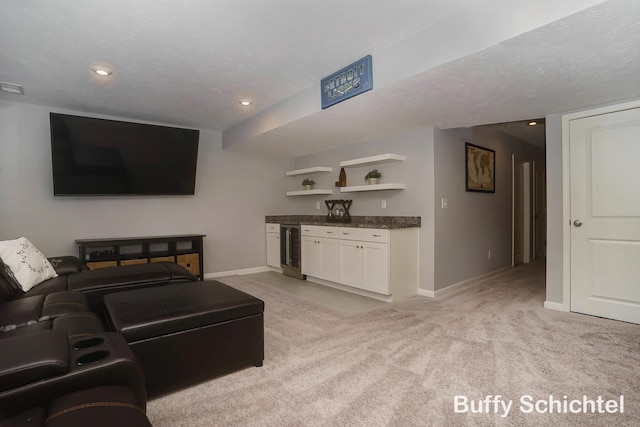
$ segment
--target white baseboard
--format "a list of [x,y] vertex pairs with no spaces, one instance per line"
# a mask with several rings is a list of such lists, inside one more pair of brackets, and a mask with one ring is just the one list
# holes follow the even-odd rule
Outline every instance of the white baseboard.
[[315,283],[336,289],[355,294],[375,299],[380,301],[387,302],[393,302],[393,297],[363,290],[349,286],[343,285],[333,282],[309,276],[307,276],[307,281]]
[[566,307],[565,307],[563,303],[552,302],[550,301],[545,301],[544,304],[544,308],[559,311],[565,312],[569,312],[570,310]]
[[464,288],[476,285],[513,268],[512,266],[507,266],[479,276],[478,276],[453,284],[446,287],[438,290],[434,292],[430,291],[422,291],[425,292],[429,292],[433,294],[432,298],[438,298]]
[[433,291],[421,289],[419,288],[417,293],[418,295],[427,297],[431,298],[435,298],[435,292]]
[[242,275],[273,271],[282,273],[282,270],[277,268],[266,266],[259,266],[261,267],[256,267],[236,270],[224,271],[223,272],[207,273],[204,276],[205,279],[209,279],[227,276],[234,275]]

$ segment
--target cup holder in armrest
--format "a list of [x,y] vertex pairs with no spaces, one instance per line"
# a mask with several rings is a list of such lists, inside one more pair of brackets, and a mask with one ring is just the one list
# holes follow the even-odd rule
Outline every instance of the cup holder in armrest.
[[100,350],[85,354],[79,357],[75,361],[76,365],[81,366],[90,364],[95,363],[104,359],[108,357],[111,353],[107,350]]
[[73,344],[73,349],[78,350],[91,348],[102,344],[106,341],[104,337],[91,337],[93,338],[84,339],[77,342]]

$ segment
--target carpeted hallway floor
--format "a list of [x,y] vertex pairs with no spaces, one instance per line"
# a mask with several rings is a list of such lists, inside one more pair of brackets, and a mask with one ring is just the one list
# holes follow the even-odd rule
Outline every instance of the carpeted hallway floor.
[[[417,296],[400,303],[378,304],[349,312],[247,277],[229,276],[218,280],[265,300],[265,362],[262,368],[251,368],[148,402],[148,415],[154,426],[461,426],[511,425],[516,426],[638,426],[640,417],[640,326],[571,313],[563,313],[544,309],[544,271],[539,265],[525,265],[509,271],[473,287],[437,300]],[[548,407],[561,408],[576,398],[573,409],[590,408],[582,399],[597,401],[599,395],[604,400],[624,401],[624,413],[548,413]],[[460,412],[472,407],[485,413]],[[509,400],[513,401],[507,415],[504,406]],[[538,412],[527,403],[538,404]]]

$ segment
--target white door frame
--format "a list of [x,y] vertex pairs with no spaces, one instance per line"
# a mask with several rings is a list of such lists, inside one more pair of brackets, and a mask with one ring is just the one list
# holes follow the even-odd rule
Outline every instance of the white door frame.
[[[511,250],[512,267],[524,262],[524,230],[523,195],[524,191],[523,182],[523,168],[524,162],[520,162],[516,155],[512,154],[511,170],[512,176],[512,225],[511,229],[512,233],[512,252]],[[516,208],[518,211],[519,216],[516,216]],[[518,259],[516,259],[516,251],[518,254]]]
[[531,194],[531,161],[527,161],[523,163],[522,171],[523,177],[522,181],[523,187],[523,247],[524,245],[523,254],[523,263],[529,263],[532,261],[531,252],[532,226],[531,228],[532,217]]
[[571,260],[571,254],[570,250],[571,244],[571,206],[570,191],[571,181],[570,158],[570,121],[577,119],[631,109],[640,107],[640,100],[630,102],[597,108],[580,112],[568,114],[562,116],[562,161],[563,169],[562,173],[563,181],[563,251],[562,258],[563,278],[562,282],[563,294],[562,311],[570,312]]
[[537,200],[536,173],[537,175],[536,163],[534,159],[531,163],[531,182],[530,186],[531,196],[531,219],[531,260],[536,260],[537,246],[537,239],[536,241],[537,233],[536,226]]

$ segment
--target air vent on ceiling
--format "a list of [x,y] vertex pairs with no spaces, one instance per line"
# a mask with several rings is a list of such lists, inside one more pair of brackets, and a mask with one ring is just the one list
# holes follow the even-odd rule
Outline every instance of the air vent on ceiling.
[[22,86],[17,84],[10,83],[4,82],[0,82],[0,90],[8,93],[24,95],[24,90]]

